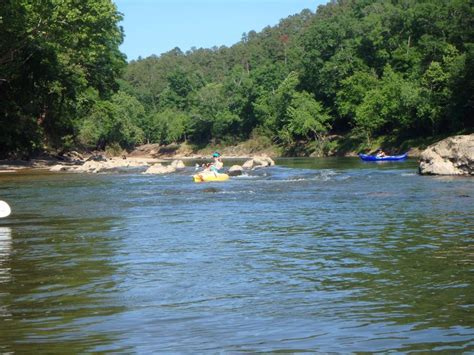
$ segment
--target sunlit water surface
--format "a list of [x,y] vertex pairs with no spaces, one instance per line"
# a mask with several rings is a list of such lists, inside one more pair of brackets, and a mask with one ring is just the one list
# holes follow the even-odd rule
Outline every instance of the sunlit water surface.
[[195,352],[312,351],[323,352],[372,351],[435,351],[458,352],[474,351],[474,178],[424,177],[416,175],[416,161],[382,164],[361,162],[356,159],[289,159],[279,161],[276,167],[252,172],[224,183],[194,184],[190,177],[193,167],[175,175],[149,176],[135,171],[95,175],[79,174],[21,173],[0,175],[0,199],[10,202],[14,214],[0,221],[0,352],[83,352],[106,351],[138,352],[175,351]]

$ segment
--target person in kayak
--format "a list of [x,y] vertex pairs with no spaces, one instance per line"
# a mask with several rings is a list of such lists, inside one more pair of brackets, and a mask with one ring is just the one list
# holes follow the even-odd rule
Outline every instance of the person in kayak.
[[223,167],[224,164],[223,164],[220,153],[216,152],[214,153],[213,154],[213,158],[214,160],[210,167],[210,171],[215,172],[213,173],[218,174]]
[[385,157],[386,157],[386,156],[385,152],[381,149],[378,149],[377,154],[376,152],[376,157],[380,158]]
[[222,169],[224,164],[223,164],[220,153],[216,152],[214,153],[213,154],[213,162],[211,163],[203,164],[204,170],[199,174],[198,175],[203,179],[204,179],[206,175],[212,174],[212,175],[216,176],[221,173],[220,172],[221,168]]

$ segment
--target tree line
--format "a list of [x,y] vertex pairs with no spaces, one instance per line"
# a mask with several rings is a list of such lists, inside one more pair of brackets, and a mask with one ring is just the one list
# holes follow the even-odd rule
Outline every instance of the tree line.
[[474,113],[474,8],[469,0],[384,0],[346,0],[332,1],[313,12],[308,10],[281,20],[278,25],[243,34],[241,41],[230,47],[195,48],[183,53],[178,47],[161,55],[138,59],[125,64],[124,57],[118,50],[123,34],[118,24],[121,16],[108,0],[66,1],[8,0],[6,9],[1,10],[0,25],[7,30],[0,32],[1,142],[3,151],[30,150],[46,144],[55,147],[79,145],[101,148],[115,145],[126,149],[142,143],[166,144],[185,141],[196,145],[231,144],[251,138],[273,142],[292,155],[301,145],[325,153],[329,134],[347,134],[366,143],[383,134],[409,138],[472,130]]

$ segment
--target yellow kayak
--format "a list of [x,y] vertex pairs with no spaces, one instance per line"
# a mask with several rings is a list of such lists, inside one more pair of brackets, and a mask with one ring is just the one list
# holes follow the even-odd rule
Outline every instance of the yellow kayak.
[[229,175],[227,174],[217,174],[211,173],[213,174],[199,174],[193,175],[193,178],[194,182],[218,182],[225,181],[229,179]]

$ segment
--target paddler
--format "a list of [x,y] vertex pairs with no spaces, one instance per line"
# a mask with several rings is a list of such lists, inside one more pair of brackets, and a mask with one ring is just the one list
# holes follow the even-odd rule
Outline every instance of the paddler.
[[379,148],[376,153],[376,157],[380,158],[385,157],[387,156],[385,152],[380,148]]
[[213,158],[214,160],[210,167],[210,170],[216,174],[216,175],[219,174],[224,165],[222,161],[221,154],[218,152],[214,152],[213,154]]
[[202,180],[204,180],[206,175],[208,175],[212,174],[217,177],[217,176],[220,172],[224,165],[221,158],[221,154],[218,152],[214,152],[212,156],[213,158],[213,162],[208,164],[203,165],[204,169],[201,173],[198,174]]

